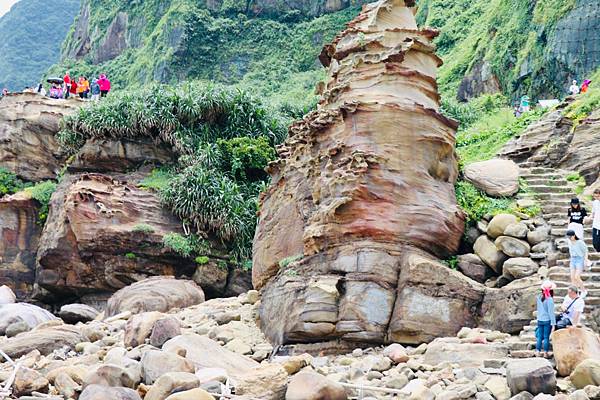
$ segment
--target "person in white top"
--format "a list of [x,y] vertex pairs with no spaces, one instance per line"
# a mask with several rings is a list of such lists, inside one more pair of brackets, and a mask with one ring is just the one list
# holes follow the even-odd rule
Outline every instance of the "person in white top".
[[573,286],[569,286],[567,294],[564,299],[561,308],[564,315],[568,318],[570,322],[569,326],[577,326],[581,324],[581,317],[584,311],[585,303],[583,299],[578,296],[578,291],[577,287]]
[[569,89],[570,94],[572,95],[576,95],[580,93],[580,89],[577,83],[577,80],[573,80],[572,84]]

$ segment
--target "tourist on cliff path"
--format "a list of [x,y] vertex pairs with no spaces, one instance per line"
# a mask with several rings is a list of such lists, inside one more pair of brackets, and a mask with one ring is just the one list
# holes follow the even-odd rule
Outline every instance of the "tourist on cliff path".
[[101,74],[98,80],[98,85],[99,83],[101,93],[101,97],[106,97],[109,92],[110,92],[111,88],[111,83],[107,78],[105,74]]
[[42,83],[40,83],[37,88],[36,93],[37,93],[43,96],[46,96],[46,92],[47,93]]
[[525,113],[530,111],[530,100],[529,96],[525,95],[524,94],[521,98],[520,103],[520,109],[521,113]]
[[63,90],[61,86],[56,83],[52,83],[49,94],[50,98],[56,99],[60,99],[63,98]]
[[587,79],[585,79],[581,87],[580,93],[582,93],[582,94],[587,92],[590,84],[591,84],[591,80]]
[[92,101],[97,101],[100,99],[100,95],[101,93],[99,84],[97,79],[93,79],[91,84],[90,87],[91,97]]
[[581,278],[587,253],[587,247],[584,241],[577,236],[576,232],[572,230],[568,230],[566,234],[568,239],[568,243],[570,256],[570,269],[571,283],[579,288],[582,299],[587,296],[587,292],[585,289],[584,284]]
[[576,95],[580,93],[580,89],[577,83],[577,80],[573,80],[572,83],[572,84],[569,89],[569,93],[572,95]]
[[89,81],[84,77],[79,77],[79,79],[77,85],[77,93],[81,99],[83,99],[87,98],[87,93],[89,93]]
[[70,73],[68,70],[65,74],[64,78],[63,76],[64,86],[64,91],[65,99],[69,98],[69,97],[71,90],[72,81],[71,80]]
[[[573,198],[571,201],[569,210],[568,211],[568,230],[573,230],[576,234],[579,239],[584,240],[584,225],[587,215],[587,210],[583,207],[582,207],[578,198]],[[584,267],[589,267],[590,263],[586,252],[586,256],[584,262]]]
[[593,243],[594,249],[598,252],[600,252],[600,188],[594,190],[593,196],[594,200],[592,204],[592,213]]
[[537,298],[537,309],[536,350],[536,355],[539,356],[543,346],[544,353],[542,355],[545,357],[549,357],[550,335],[556,328],[556,322],[553,297],[556,286],[552,281],[544,281],[541,286],[541,293]]
[[557,329],[564,328],[570,326],[576,326],[580,325],[582,315],[585,308],[585,303],[583,299],[577,295],[577,286],[570,285],[568,289],[567,294],[564,299],[561,307],[562,313],[557,323]]

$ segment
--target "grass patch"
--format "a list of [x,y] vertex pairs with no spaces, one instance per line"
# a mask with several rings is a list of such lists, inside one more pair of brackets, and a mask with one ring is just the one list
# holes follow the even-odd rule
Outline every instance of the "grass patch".
[[567,175],[566,179],[574,185],[574,192],[579,196],[583,195],[584,192],[586,187],[586,183],[585,178],[581,176],[578,172],[574,172]]
[[137,258],[137,257],[134,253],[130,252],[129,252],[125,254],[125,257],[129,260],[136,260]]
[[151,225],[143,223],[141,223],[135,225],[132,230],[135,232],[149,233],[153,233],[155,230]]
[[301,260],[304,256],[303,254],[295,254],[297,255],[290,256],[283,259],[279,261],[279,267],[283,269],[288,267],[291,263]]
[[140,188],[153,191],[158,192],[167,188],[170,182],[174,175],[170,169],[166,168],[160,168],[152,170],[150,175],[143,179],[138,185]]
[[49,207],[52,195],[56,189],[57,183],[50,181],[46,181],[35,184],[34,186],[28,187],[24,189],[31,197],[33,199],[37,201],[40,205],[38,212],[38,223],[43,226],[47,219],[49,211]]
[[591,77],[592,82],[587,92],[577,96],[576,100],[565,109],[564,113],[566,116],[574,121],[574,128],[578,125],[594,111],[600,107],[600,67]]

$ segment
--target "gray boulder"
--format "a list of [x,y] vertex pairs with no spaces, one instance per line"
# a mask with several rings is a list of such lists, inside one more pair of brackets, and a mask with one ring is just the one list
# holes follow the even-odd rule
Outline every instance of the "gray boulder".
[[541,358],[534,358],[532,359],[521,359],[508,362],[506,366],[506,374],[509,387],[513,396],[523,392],[527,392],[533,395],[537,395],[543,393],[553,395],[556,393],[557,385],[556,374],[551,364],[548,360]]

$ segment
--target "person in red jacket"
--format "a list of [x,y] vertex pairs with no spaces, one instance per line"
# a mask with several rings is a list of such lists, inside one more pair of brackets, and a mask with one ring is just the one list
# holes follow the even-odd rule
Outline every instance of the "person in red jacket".
[[69,98],[69,95],[71,91],[71,82],[72,82],[69,71],[67,71],[63,79],[65,87],[64,94],[65,92],[65,99]]
[[101,74],[99,77],[98,82],[97,82],[100,88],[101,97],[106,97],[108,93],[109,93],[111,89],[111,85],[110,80],[108,80],[105,74]]
[[75,79],[72,79],[71,81],[71,85],[69,91],[69,93],[73,95],[75,98],[77,95],[77,91],[78,85]]

